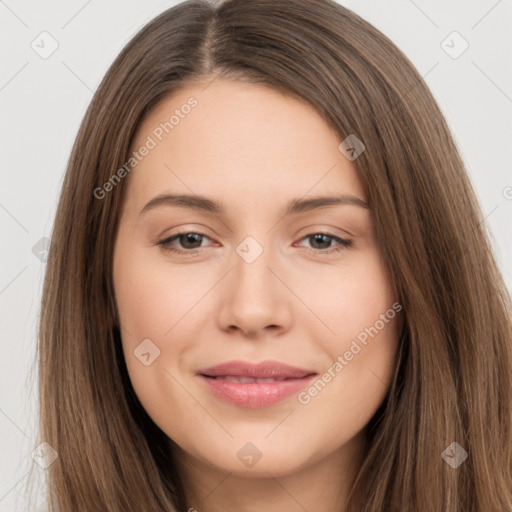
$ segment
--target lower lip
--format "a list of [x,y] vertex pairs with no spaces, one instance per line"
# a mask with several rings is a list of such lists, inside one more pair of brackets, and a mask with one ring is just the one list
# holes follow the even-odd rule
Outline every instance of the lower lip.
[[210,378],[203,375],[199,375],[213,393],[225,401],[235,406],[256,409],[273,405],[298,392],[302,389],[310,382],[314,375],[310,375],[304,378],[290,379],[272,382],[264,382],[242,383],[219,379]]

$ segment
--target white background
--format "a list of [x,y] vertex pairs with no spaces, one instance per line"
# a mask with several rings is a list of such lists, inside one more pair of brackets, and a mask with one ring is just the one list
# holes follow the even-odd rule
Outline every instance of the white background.
[[[25,486],[32,453],[36,446],[37,376],[33,369],[40,296],[45,265],[31,250],[43,236],[50,237],[55,210],[67,160],[80,122],[93,93],[110,64],[129,39],[151,18],[178,2],[169,1],[113,0],[24,1],[0,0],[0,46],[2,69],[0,82],[2,157],[0,197],[0,222],[3,239],[0,266],[0,304],[2,315],[0,421],[0,511],[24,511]],[[453,132],[482,205],[485,221],[493,235],[495,252],[509,289],[512,285],[512,118],[512,2],[508,0],[360,0],[341,2],[381,30],[404,51],[424,77],[438,101]],[[457,59],[451,58],[440,45],[455,30],[469,43],[469,48]],[[48,59],[42,59],[30,46],[44,30],[58,42],[58,48]]]

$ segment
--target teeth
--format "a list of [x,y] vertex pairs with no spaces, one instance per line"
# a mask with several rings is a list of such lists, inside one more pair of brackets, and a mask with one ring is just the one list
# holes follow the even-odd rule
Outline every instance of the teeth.
[[252,378],[238,377],[225,376],[227,377],[224,377],[224,380],[235,382],[244,383],[251,383],[256,382],[256,379]]
[[242,377],[226,376],[223,377],[215,377],[218,379],[222,379],[228,381],[236,382],[240,383],[244,383],[244,384],[257,382],[262,383],[281,381],[287,379],[283,377],[281,378],[258,378]]

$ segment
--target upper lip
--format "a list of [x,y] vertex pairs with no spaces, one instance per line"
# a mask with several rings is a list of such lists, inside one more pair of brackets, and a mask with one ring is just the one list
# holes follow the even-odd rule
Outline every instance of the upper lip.
[[311,370],[306,370],[275,361],[265,361],[255,364],[243,361],[230,361],[207,368],[199,370],[198,374],[213,377],[231,376],[236,377],[263,378],[301,378],[317,373]]

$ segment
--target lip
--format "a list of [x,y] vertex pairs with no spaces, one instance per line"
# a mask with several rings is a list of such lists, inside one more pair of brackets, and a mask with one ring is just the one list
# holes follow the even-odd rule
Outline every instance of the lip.
[[[310,382],[317,372],[296,367],[274,361],[267,361],[257,364],[240,361],[231,361],[211,367],[199,370],[197,375],[212,393],[227,402],[238,407],[253,408],[262,408],[278,403],[293,394],[298,392]],[[268,379],[268,381],[258,382],[252,379]]]

